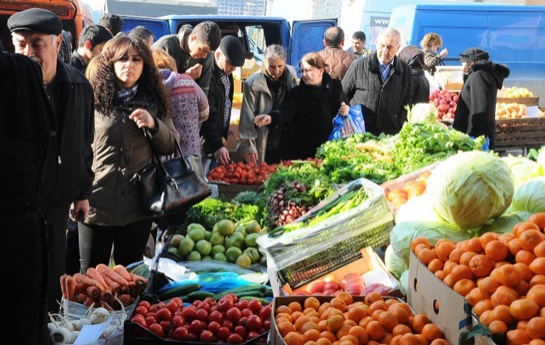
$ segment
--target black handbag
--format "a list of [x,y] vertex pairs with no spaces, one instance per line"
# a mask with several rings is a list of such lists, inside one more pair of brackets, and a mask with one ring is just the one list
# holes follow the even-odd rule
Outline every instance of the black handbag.
[[179,156],[164,162],[162,162],[158,154],[152,149],[156,162],[144,168],[130,179],[138,186],[142,203],[145,209],[154,213],[158,216],[161,216],[185,210],[207,198],[212,192],[208,184],[197,175],[183,156],[179,143],[176,140],[176,146]]

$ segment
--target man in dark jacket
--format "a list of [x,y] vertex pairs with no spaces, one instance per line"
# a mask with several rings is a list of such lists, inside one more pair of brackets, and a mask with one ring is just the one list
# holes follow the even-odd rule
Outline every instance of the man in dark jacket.
[[372,55],[355,60],[351,65],[342,81],[343,89],[351,105],[361,104],[365,123],[366,130],[377,136],[381,133],[392,134],[398,133],[407,119],[407,111],[405,107],[411,103],[412,93],[412,74],[409,66],[395,55],[400,47],[400,32],[393,28],[387,28],[380,33],[377,39],[377,50]]
[[57,59],[62,39],[62,21],[53,13],[44,9],[32,8],[12,15],[6,24],[12,33],[12,39],[16,53],[23,54],[38,62],[42,69],[44,86],[54,118],[55,140],[48,150],[43,187],[41,191],[43,202],[42,206],[47,222],[49,271],[48,290],[48,310],[54,312],[60,310],[57,301],[61,301],[60,277],[64,272],[64,261],[67,219],[71,203],[74,204],[73,218],[87,219],[89,208],[88,197],[91,193],[94,174],[91,168],[93,155],[91,146],[94,134],[94,114],[93,91],[88,81],[81,73]]
[[99,25],[91,25],[85,27],[81,33],[78,42],[78,47],[72,52],[70,65],[84,74],[91,59],[95,56],[100,55],[105,44],[108,40],[112,39],[111,33],[103,27]]
[[487,137],[489,141],[489,149],[494,149],[495,129],[495,113],[497,97],[497,90],[501,89],[503,85],[503,81],[509,76],[510,70],[505,66],[489,61],[489,53],[478,48],[474,47],[468,49],[460,55],[460,59],[464,73],[464,82],[457,105],[455,116],[453,124],[453,128],[474,137],[483,135]]
[[221,31],[219,27],[216,23],[209,21],[198,23],[194,28],[190,25],[183,25],[179,30],[177,35],[167,35],[162,37],[152,45],[152,49],[160,49],[164,50],[175,59],[178,73],[187,73],[194,79],[207,95],[208,93],[214,59],[213,54],[209,54],[217,49],[221,40]]
[[[227,140],[232,107],[234,88],[234,82],[232,74],[237,67],[243,66],[245,59],[245,50],[240,41],[237,37],[229,35],[222,39],[219,47],[214,54],[215,61],[213,67],[208,98],[210,111],[208,119],[202,123],[200,134],[204,138],[203,151],[203,172],[206,176],[210,164],[227,165],[231,160],[228,149],[224,145],[223,140]],[[210,163],[211,159],[214,163]]]

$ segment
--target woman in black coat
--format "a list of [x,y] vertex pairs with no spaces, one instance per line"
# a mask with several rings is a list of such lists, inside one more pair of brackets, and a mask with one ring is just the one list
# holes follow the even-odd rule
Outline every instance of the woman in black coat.
[[282,125],[291,121],[291,134],[289,140],[283,140],[281,144],[288,155],[282,159],[304,159],[315,156],[317,148],[327,141],[333,129],[332,120],[338,114],[347,115],[349,110],[348,101],[342,89],[341,81],[332,78],[325,71],[326,64],[322,57],[315,52],[304,55],[300,63],[302,78],[300,84],[291,90],[288,98],[279,109],[268,114],[257,115],[253,122],[259,127],[270,125],[274,126],[278,124]]
[[402,49],[399,55],[400,60],[406,62],[411,68],[413,80],[413,85],[411,105],[419,103],[429,103],[430,88],[430,84],[424,72],[424,52],[415,46],[407,46]]

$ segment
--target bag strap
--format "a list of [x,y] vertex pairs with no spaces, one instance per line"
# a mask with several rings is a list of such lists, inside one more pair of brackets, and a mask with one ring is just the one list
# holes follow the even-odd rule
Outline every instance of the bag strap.
[[[165,176],[170,177],[169,173],[168,172],[164,166],[162,160],[161,160],[159,155],[151,142],[151,140],[153,136],[148,128],[143,128],[144,136],[148,138],[150,142],[151,149],[153,153],[158,166],[164,171],[165,175]],[[181,147],[178,140],[175,138],[176,151],[179,153],[179,158],[184,166],[188,171],[193,171],[192,167],[189,164],[185,158],[182,153]]]

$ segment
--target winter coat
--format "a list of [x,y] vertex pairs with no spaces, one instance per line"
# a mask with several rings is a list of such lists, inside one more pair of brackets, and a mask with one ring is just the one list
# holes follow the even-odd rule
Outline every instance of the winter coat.
[[[204,152],[208,155],[211,155],[219,149],[224,146],[223,140],[227,140],[228,136],[229,126],[224,127],[225,106],[226,98],[225,91],[225,87],[221,80],[221,73],[223,73],[215,62],[212,71],[212,76],[210,82],[210,87],[208,95],[209,109],[209,116],[207,120],[202,123],[200,133],[204,139],[203,148]],[[229,98],[232,106],[234,90],[234,80],[231,73],[228,77],[230,84]],[[230,119],[231,114],[229,114]]]
[[[152,146],[157,153],[162,156],[174,153],[177,133],[170,117],[160,120],[156,117],[156,107],[150,104],[146,108],[154,118],[159,130],[153,135],[151,140],[143,134],[143,130],[138,128],[135,122],[128,118],[131,112],[127,107],[121,108],[115,108],[111,114],[105,114],[95,111],[95,118],[96,131],[93,146],[94,155],[93,166],[95,177],[93,185],[93,192],[89,199],[90,207],[88,224],[111,226],[124,226],[143,219],[152,218],[153,214],[143,208],[136,183],[130,181],[134,175],[155,161]],[[128,107],[135,103],[134,108],[142,107],[141,103],[147,103],[147,98],[144,92],[139,90],[132,100],[128,101]]]
[[[243,157],[250,153],[258,153],[258,164],[266,160],[265,155],[269,138],[269,126],[265,127],[256,127],[254,123],[254,119],[256,115],[267,114],[272,111],[273,103],[271,94],[266,82],[265,71],[258,71],[243,82],[243,101],[240,115],[239,136],[240,139],[237,148],[238,153]],[[297,86],[297,75],[295,70],[292,66],[286,65],[283,73],[286,73],[287,89],[290,91]],[[283,131],[279,127],[277,131]]]
[[490,139],[489,148],[494,149],[495,131],[495,113],[497,97],[497,90],[502,89],[504,79],[509,76],[510,70],[505,66],[488,61],[477,62],[472,66],[468,75],[464,77],[464,83],[457,103],[457,107],[453,124],[453,128],[474,137],[484,135]]
[[430,48],[424,50],[424,59],[425,67],[424,69],[430,73],[432,75],[434,75],[436,71],[436,67],[439,66],[443,66],[444,64],[442,57],[440,55],[436,55]]
[[348,101],[343,92],[341,82],[336,79],[332,79],[328,74],[324,72],[321,86],[310,86],[302,82],[292,90],[288,98],[281,106],[278,110],[271,112],[271,116],[272,120],[270,126],[273,126],[291,121],[291,140],[283,140],[282,143],[286,148],[287,155],[286,159],[305,159],[311,157],[315,157],[317,148],[328,140],[329,136],[333,130],[332,121],[337,114],[342,102]]
[[351,63],[359,57],[357,55],[349,52],[337,47],[329,47],[329,46],[322,50],[317,53],[323,57],[327,65],[325,71],[334,79],[342,80]]
[[430,83],[428,79],[425,74],[424,70],[416,68],[412,68],[413,86],[413,90],[411,104],[412,105],[419,103],[429,103],[430,87]]
[[366,130],[376,135],[383,133],[390,134],[398,133],[407,119],[407,111],[404,107],[411,103],[412,95],[412,73],[409,66],[396,56],[393,61],[389,76],[385,82],[382,79],[376,51],[371,56],[358,59],[353,62],[342,81],[343,90],[350,101],[350,105],[361,104],[365,123]]
[[67,214],[70,204],[76,200],[87,200],[92,191],[92,186],[94,175],[92,168],[93,153],[91,147],[95,130],[94,115],[93,91],[87,79],[77,70],[58,60],[56,77],[50,87],[56,91],[60,89],[62,96],[62,108],[65,114],[56,114],[55,119],[63,118],[63,124],[55,123],[57,132],[55,142],[48,151],[45,173],[43,188],[41,192],[44,203],[45,215],[48,220],[56,219],[63,214]]

